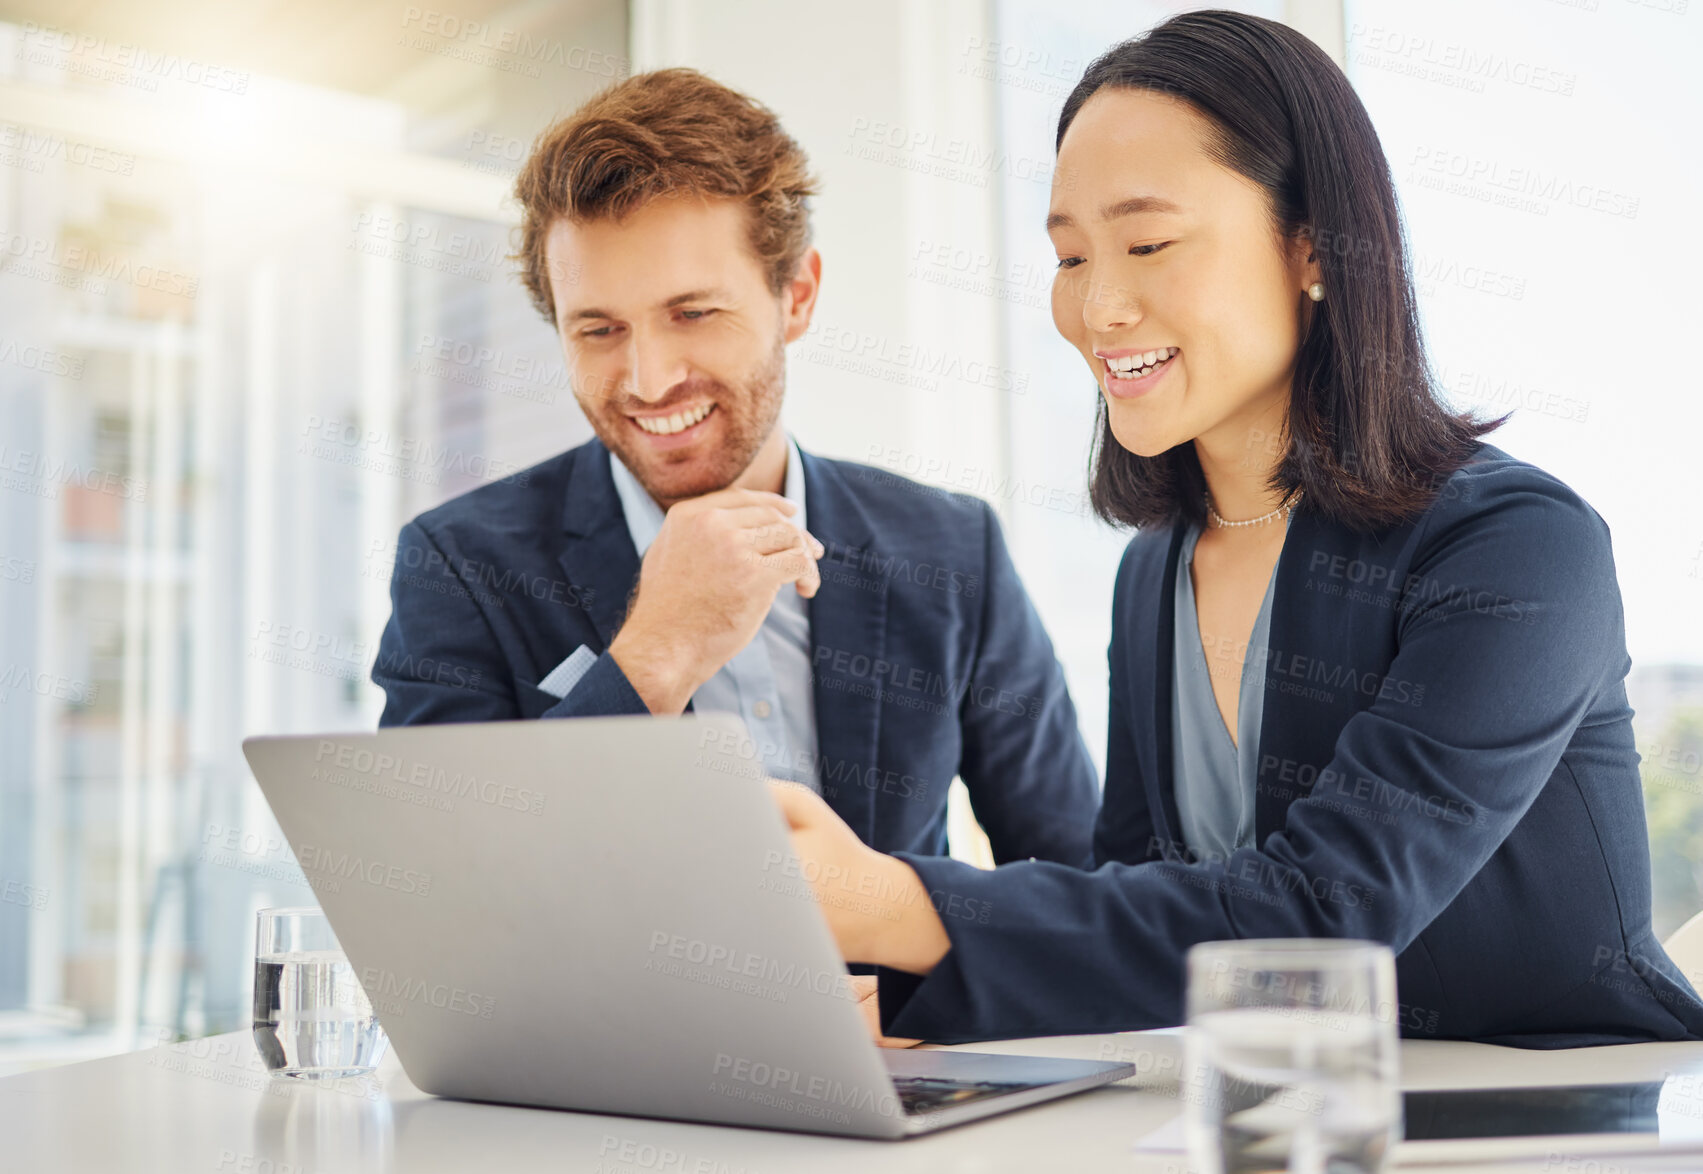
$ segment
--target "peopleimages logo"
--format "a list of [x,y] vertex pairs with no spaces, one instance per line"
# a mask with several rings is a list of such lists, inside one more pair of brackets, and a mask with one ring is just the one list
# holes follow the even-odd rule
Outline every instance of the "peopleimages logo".
[[477,993],[458,986],[442,983],[430,983],[418,978],[403,978],[387,970],[365,967],[360,974],[361,985],[376,1009],[388,1013],[402,1013],[403,1004],[411,1003],[485,1019],[492,1019],[496,1001],[494,997]]
[[[357,879],[376,887],[382,887],[408,895],[429,896],[431,884],[430,874],[346,853],[337,853],[303,843],[296,852],[298,861],[311,886],[317,886],[328,878],[336,880]],[[333,884],[330,889],[336,892],[339,886]]]
[[[27,21],[21,23],[22,40],[18,55],[28,57],[32,64],[71,67],[90,78],[147,83],[144,88],[156,90],[160,81],[175,81],[235,95],[246,94],[251,78],[250,74],[175,54],[155,52],[129,42],[115,42],[88,34]],[[54,52],[65,56],[61,61],[51,60]]]
[[13,449],[0,442],[0,474],[17,474],[33,485],[56,492],[58,486],[71,486],[141,502],[146,498],[146,481],[91,466],[86,467],[74,461],[51,458],[45,454]]
[[35,262],[103,281],[108,280],[193,299],[198,293],[199,280],[197,276],[136,259],[124,254],[93,249],[77,243],[66,243],[56,238],[42,238],[13,233],[0,233],[0,255],[23,262]]
[[17,905],[38,912],[46,908],[50,897],[50,890],[24,882],[9,879],[0,884],[0,903]]
[[61,136],[38,131],[33,128],[8,124],[0,126],[0,164],[34,172],[42,171],[46,161],[59,161],[100,171],[128,176],[134,172],[135,156],[76,140],[68,140]]
[[13,662],[0,670],[0,703],[6,702],[13,691],[70,702],[75,705],[93,705],[98,696],[100,685],[41,670]]
[[[736,978],[754,980],[789,990],[810,990],[818,994],[850,998],[849,977],[844,971],[820,971],[792,962],[783,963],[776,959],[664,930],[654,930],[650,937],[649,952],[660,960],[683,963]],[[650,958],[643,969],[663,972]]]
[[473,772],[453,771],[423,763],[411,762],[399,757],[322,739],[317,744],[315,762],[326,765],[315,768],[314,779],[347,786],[347,779],[337,777],[337,770],[350,771],[375,781],[396,784],[448,797],[473,799],[490,805],[535,815],[543,814],[545,795],[540,791],[479,776]]
[[33,345],[27,342],[21,344],[15,339],[0,337],[0,362],[65,378],[81,379],[85,364],[85,359]]
[[[834,1110],[854,1109],[860,1112],[873,1112],[886,1116],[903,1115],[896,1097],[890,1088],[879,1091],[816,1075],[808,1075],[784,1066],[718,1053],[714,1061],[712,1090],[733,1096],[720,1082],[727,1081],[748,1090],[760,1090],[769,1097],[741,1095],[737,1099],[751,1100],[805,1115],[828,1115],[844,1124],[850,1121],[845,1114]],[[800,1098],[796,1102],[785,1098]]]

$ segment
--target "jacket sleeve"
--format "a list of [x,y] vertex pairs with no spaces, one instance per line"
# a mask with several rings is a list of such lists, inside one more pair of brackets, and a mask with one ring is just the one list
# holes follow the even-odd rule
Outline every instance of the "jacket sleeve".
[[644,715],[651,711],[636,692],[620,666],[609,652],[604,651],[562,700],[541,716],[548,717],[580,717],[631,714]]
[[1064,676],[1046,632],[1020,580],[991,509],[979,502],[984,525],[985,572],[979,647],[959,710],[963,750],[959,768],[977,818],[988,835],[997,862],[1035,858],[1086,867],[1100,785],[1082,737]]
[[[458,552],[438,541],[415,520],[401,529],[390,587],[393,611],[379,642],[371,679],[385,691],[386,701],[379,722],[380,727],[460,722],[517,720],[527,716],[554,717],[597,716],[649,712],[608,652],[603,652],[566,698],[558,701],[526,682],[518,682],[471,583],[462,580]],[[530,689],[537,697],[519,696]]]
[[1417,533],[1412,573],[1403,585],[1391,677],[1423,690],[1422,705],[1391,690],[1344,724],[1317,784],[1288,807],[1283,829],[1218,863],[1107,863],[1091,873],[1044,863],[1021,863],[982,873],[949,860],[903,857],[923,879],[951,940],[950,950],[926,979],[882,971],[881,1020],[886,1034],[949,1041],[1151,1028],[1182,1022],[1185,951],[1199,941],[1271,937],[1360,938],[1381,941],[1399,953],[1448,905],[1510,834],[1546,783],[1595,695],[1625,671],[1623,620],[1607,527],[1589,506],[1554,481],[1529,475],[1481,485],[1471,511],[1434,509]]
[[449,556],[415,520],[401,527],[390,585],[392,613],[381,637],[371,677],[385,692],[386,702],[379,721],[380,727],[442,723],[511,720],[521,717],[509,672],[494,634],[472,590],[460,578]]

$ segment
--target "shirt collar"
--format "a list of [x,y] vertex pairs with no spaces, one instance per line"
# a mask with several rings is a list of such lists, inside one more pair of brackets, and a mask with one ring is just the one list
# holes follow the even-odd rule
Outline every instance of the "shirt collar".
[[[609,455],[610,470],[636,552],[642,560],[661,528],[665,513],[612,451]],[[801,454],[790,434],[787,439],[787,464],[782,495],[798,507],[791,520],[802,529],[807,529],[805,485]]]

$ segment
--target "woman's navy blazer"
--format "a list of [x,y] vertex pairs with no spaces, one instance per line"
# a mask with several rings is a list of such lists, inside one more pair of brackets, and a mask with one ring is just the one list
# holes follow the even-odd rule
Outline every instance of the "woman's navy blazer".
[[1641,784],[1624,679],[1630,666],[1608,526],[1584,500],[1553,476],[1484,444],[1414,521],[1368,534],[1354,532],[1298,506],[1277,566],[1258,760],[1255,845],[1216,861],[1191,860],[1181,840],[1170,747],[1174,583],[1182,526],[1140,532],[1127,547],[1115,588],[1107,775],[1091,871],[1031,861],[982,872],[952,861],[901,854],[926,882],[952,941],[949,953],[926,979],[884,970],[880,1003],[884,1030],[895,1036],[958,1040],[1152,1028],[1182,1021],[1186,949],[1200,941],[1280,937],[1360,938],[1387,943],[1397,953],[1398,1007],[1382,1008],[1408,1037],[1461,1038],[1537,1047],[1703,1038],[1703,1004],[1651,934],[1651,874]]

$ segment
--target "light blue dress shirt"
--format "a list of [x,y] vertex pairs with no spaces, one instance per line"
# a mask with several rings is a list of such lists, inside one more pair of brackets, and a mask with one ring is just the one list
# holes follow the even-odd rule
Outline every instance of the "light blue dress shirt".
[[[769,774],[820,789],[816,768],[818,748],[811,664],[811,638],[807,602],[790,583],[778,592],[757,636],[701,686],[692,697],[694,713],[725,712],[741,717]],[[663,525],[664,512],[613,453],[609,456],[610,470],[635,549],[642,560]],[[597,659],[596,655],[583,645],[540,682],[541,689],[565,698]],[[804,476],[799,451],[789,437],[783,496],[799,507],[791,520],[803,530],[807,526]]]
[[1172,729],[1174,789],[1184,841],[1200,859],[1221,860],[1237,849],[1253,845],[1259,738],[1262,722],[1271,607],[1276,578],[1275,565],[1251,633],[1240,680],[1237,736],[1233,741],[1215,698],[1198,624],[1191,563],[1202,528],[1193,523],[1183,543],[1175,584]]

